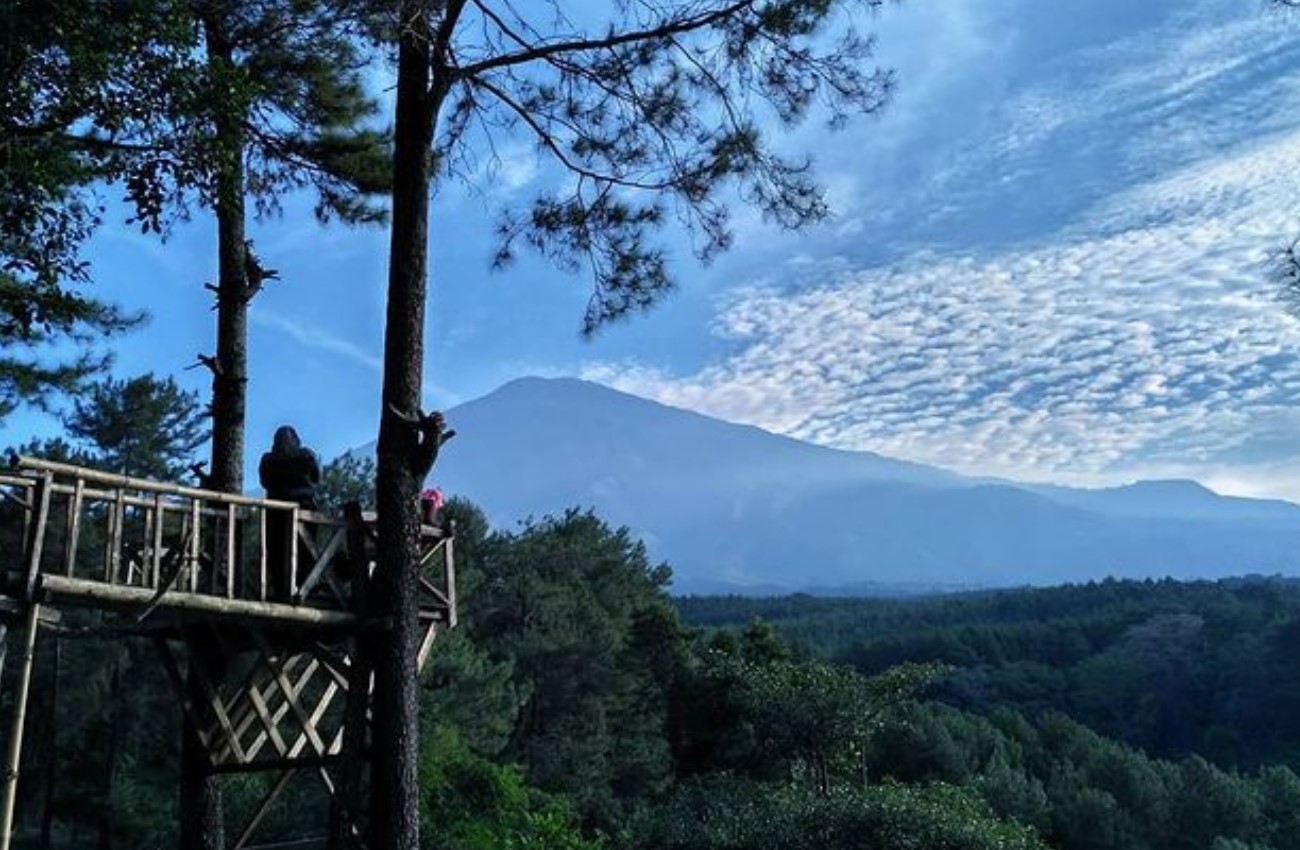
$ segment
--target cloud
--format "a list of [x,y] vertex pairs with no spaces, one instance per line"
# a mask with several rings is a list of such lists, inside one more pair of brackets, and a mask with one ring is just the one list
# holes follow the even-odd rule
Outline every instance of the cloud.
[[382,374],[383,364],[381,356],[365,347],[335,335],[319,327],[301,322],[278,314],[265,311],[250,312],[250,319],[253,324],[275,331],[306,347],[345,358],[378,374]]
[[1283,311],[1265,275],[1265,255],[1289,239],[1298,225],[1293,203],[1300,191],[1300,78],[1291,71],[1300,57],[1300,32],[1243,16],[1208,21],[1175,15],[1157,29],[1070,55],[1004,101],[1002,130],[968,145],[902,206],[924,212],[909,231],[923,247],[883,266],[841,244],[846,259],[825,263],[793,262],[729,293],[720,304],[714,330],[728,353],[691,375],[637,362],[591,364],[585,375],[655,399],[818,442],[942,465],[972,473],[1095,484],[1149,475],[1200,475],[1235,492],[1300,494],[1279,470],[1300,448],[1300,321]]

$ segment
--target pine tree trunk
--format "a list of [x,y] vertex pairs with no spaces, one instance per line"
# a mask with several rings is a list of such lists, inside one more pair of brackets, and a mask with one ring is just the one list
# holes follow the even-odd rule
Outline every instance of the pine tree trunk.
[[[238,103],[216,103],[214,113],[217,165],[217,196],[215,208],[218,229],[217,368],[213,378],[211,488],[239,494],[243,489],[245,394],[247,379],[247,294],[245,212],[244,137]],[[224,850],[224,822],[219,778],[210,773],[208,755],[195,730],[183,723],[180,786],[181,850]],[[234,63],[232,48],[225,36],[219,10],[209,6],[202,11],[209,68],[219,92],[225,88]],[[213,684],[218,683],[225,661],[207,646],[204,634],[187,638],[191,666],[202,666]],[[189,698],[202,707],[207,701],[192,671],[185,682]]]
[[418,494],[420,485],[415,467],[418,432],[391,413],[389,407],[408,412],[420,410],[428,243],[428,209],[431,174],[431,150],[436,99],[430,92],[431,64],[429,14],[425,2],[404,2],[399,50],[394,157],[392,222],[385,344],[383,403],[378,448],[377,493],[379,547],[373,602],[375,614],[392,625],[376,642],[371,793],[371,850],[417,850],[419,843],[418,776],[418,687],[415,664],[419,645],[417,578],[419,530]]
[[[247,291],[244,201],[242,189],[235,189],[229,196],[223,188],[223,200],[217,208],[219,255],[217,356],[220,372],[213,378],[211,487],[224,492],[241,493],[243,488],[247,371]],[[231,169],[239,172],[228,177],[238,188],[243,186],[242,159]]]

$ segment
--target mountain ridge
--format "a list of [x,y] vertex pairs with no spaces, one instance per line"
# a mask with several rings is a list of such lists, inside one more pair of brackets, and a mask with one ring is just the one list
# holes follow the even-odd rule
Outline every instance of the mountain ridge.
[[459,434],[440,460],[434,479],[448,494],[465,496],[482,507],[496,527],[507,528],[524,517],[558,513],[571,507],[590,508],[612,524],[625,525],[645,542],[651,556],[674,566],[676,592],[787,592],[855,586],[994,587],[1122,577],[1214,578],[1247,573],[1300,573],[1300,505],[1222,496],[1194,481],[1153,481],[1093,490],[964,477],[949,471],[870,453],[827,448],[655,402],[575,378],[521,378],[446,412]]

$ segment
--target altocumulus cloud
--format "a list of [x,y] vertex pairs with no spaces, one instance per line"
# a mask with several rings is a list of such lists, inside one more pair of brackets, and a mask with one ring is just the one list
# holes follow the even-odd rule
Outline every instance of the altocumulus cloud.
[[[1300,494],[1287,472],[1300,445],[1300,322],[1282,310],[1266,272],[1267,254],[1285,244],[1300,226],[1294,199],[1300,196],[1300,79],[1292,71],[1300,19],[1286,27],[1256,10],[1260,17],[1189,28],[1178,19],[1143,46],[1135,40],[1090,50],[1073,73],[1087,91],[1071,90],[1065,77],[1027,87],[1008,99],[1005,129],[969,151],[922,194],[948,191],[944,219],[990,203],[975,195],[982,179],[1042,191],[1042,169],[1056,161],[1079,207],[1056,219],[1058,197],[1040,200],[1053,227],[988,253],[938,243],[884,267],[853,262],[847,247],[834,262],[790,264],[761,282],[734,289],[721,300],[714,328],[730,352],[694,374],[683,375],[636,363],[592,365],[586,376],[671,403],[841,448],[865,449],[978,474],[1097,483],[1148,475],[1191,475],[1237,492]],[[1062,152],[1063,139],[1092,151],[1083,161]]]

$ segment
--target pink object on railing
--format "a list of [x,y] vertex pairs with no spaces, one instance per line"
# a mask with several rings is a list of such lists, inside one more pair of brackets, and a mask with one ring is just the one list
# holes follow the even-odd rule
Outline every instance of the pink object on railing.
[[421,494],[422,513],[424,522],[428,524],[437,524],[439,514],[445,503],[445,498],[440,488],[425,489]]

